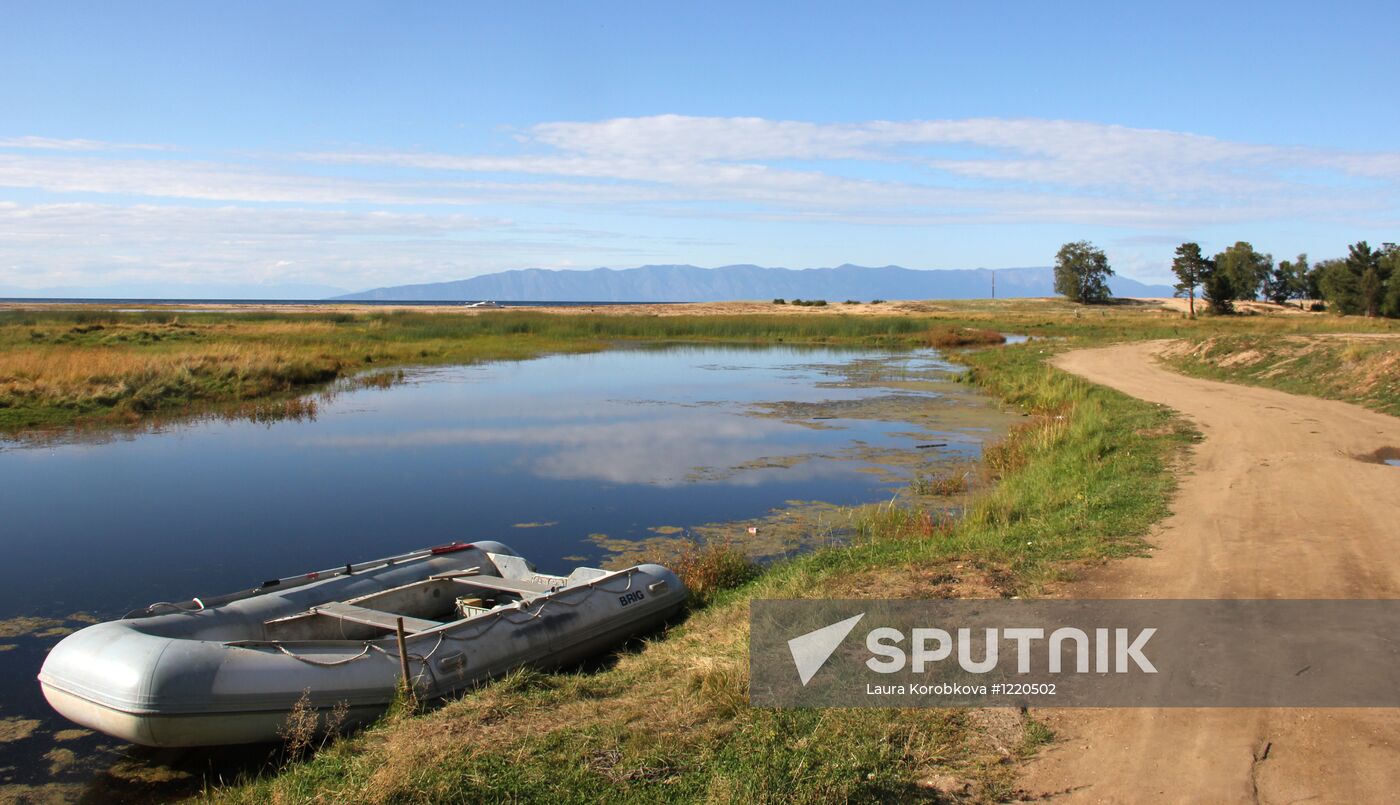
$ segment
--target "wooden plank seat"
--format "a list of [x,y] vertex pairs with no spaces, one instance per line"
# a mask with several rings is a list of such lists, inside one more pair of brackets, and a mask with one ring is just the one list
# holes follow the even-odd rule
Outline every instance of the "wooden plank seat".
[[549,585],[531,581],[493,576],[473,575],[448,575],[451,580],[476,588],[514,593],[526,598],[531,598],[551,592],[554,588]]
[[311,608],[312,613],[338,618],[352,623],[374,626],[392,631],[397,631],[396,621],[402,616],[405,633],[418,633],[442,626],[442,622],[400,615],[341,602],[331,602]]

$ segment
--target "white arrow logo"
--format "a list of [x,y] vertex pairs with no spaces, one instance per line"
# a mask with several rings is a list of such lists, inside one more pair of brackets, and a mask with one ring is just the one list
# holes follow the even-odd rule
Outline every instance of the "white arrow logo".
[[855,626],[864,617],[863,613],[802,635],[787,642],[802,685],[806,686],[813,676],[817,673]]

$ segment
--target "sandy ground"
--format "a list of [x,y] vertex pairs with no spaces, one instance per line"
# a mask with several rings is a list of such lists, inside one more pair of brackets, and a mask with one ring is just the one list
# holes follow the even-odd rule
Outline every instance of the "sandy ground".
[[[1400,420],[1348,404],[1181,376],[1155,362],[1163,342],[1074,351],[1057,358],[1056,365],[1088,379],[1180,411],[1198,424],[1206,438],[1192,454],[1172,513],[1153,537],[1153,556],[1115,562],[1094,571],[1065,592],[1074,598],[1400,598],[1400,469],[1353,458],[1386,446],[1400,447]],[[1029,796],[1049,796],[1068,802],[1385,802],[1400,795],[1400,711],[1320,709],[1116,709],[1039,711],[1061,739],[1025,766],[1022,786]]]
[[[1264,301],[1239,300],[1235,302],[1236,312],[1249,313],[1291,315],[1323,315],[1300,308],[1296,302],[1285,305]],[[1135,301],[1156,305],[1166,309],[1187,313],[1190,308],[1188,299],[1182,298],[1159,298],[1127,297]],[[1198,297],[1195,307],[1198,314],[1208,309],[1208,303]]]
[[[133,303],[127,305],[99,302],[38,303],[21,301],[0,302],[0,310],[9,309],[92,307],[104,309],[229,311],[274,310],[290,313],[365,313],[406,310],[448,315],[487,315],[504,310],[567,314],[582,314],[664,316],[744,315],[751,314],[788,315],[914,315],[945,312],[995,312],[1000,305],[1019,306],[1024,313],[1026,306],[1068,304],[1060,297],[1017,297],[1008,299],[901,301],[851,304],[831,300],[827,306],[775,305],[769,300],[677,303],[650,303],[607,305],[570,304],[566,305],[511,305],[499,308],[470,308],[460,304],[445,305],[395,304],[368,305],[351,302],[332,302],[309,304],[187,302]],[[1186,313],[1188,309],[1188,300],[1177,298],[1121,297],[1117,301],[1128,309]],[[1259,301],[1236,302],[1236,310],[1246,313],[1292,315],[1321,315],[1306,312],[1293,305],[1281,305]],[[1206,302],[1197,299],[1197,311],[1204,309]],[[1107,307],[1103,310],[1114,311],[1123,308]]]
[[131,303],[127,305],[104,302],[39,303],[20,301],[0,302],[0,310],[11,309],[95,308],[104,309],[157,310],[226,312],[275,310],[288,313],[370,313],[405,310],[447,315],[487,315],[507,311],[524,311],[559,314],[586,314],[664,316],[742,315],[748,314],[795,315],[819,315],[837,313],[860,315],[907,315],[953,309],[934,302],[906,301],[850,305],[834,303],[819,307],[774,304],[770,301],[744,301],[599,305],[578,304],[556,305],[512,305],[495,308],[472,308],[461,305],[382,304],[374,305],[351,303],[282,304],[253,302],[241,303],[194,302]]
[[[41,303],[21,301],[0,302],[0,310],[74,308],[185,311],[255,311],[274,310],[287,313],[369,313],[404,310],[447,315],[489,315],[505,311],[526,311],[557,314],[582,314],[660,316],[753,315],[914,315],[945,312],[994,312],[999,305],[1024,306],[1067,304],[1060,297],[991,300],[891,301],[878,304],[864,303],[850,305],[834,301],[825,306],[775,305],[770,300],[677,303],[648,303],[605,305],[572,304],[562,305],[511,305],[498,308],[471,308],[461,305],[380,304],[374,305],[341,302],[309,304],[178,302],[115,304],[108,302]],[[1173,300],[1144,298],[1128,300],[1133,307],[1172,309]]]

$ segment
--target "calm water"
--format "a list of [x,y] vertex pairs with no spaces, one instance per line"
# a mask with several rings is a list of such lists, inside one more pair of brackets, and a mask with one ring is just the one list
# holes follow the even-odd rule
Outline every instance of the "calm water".
[[[525,362],[413,370],[401,385],[344,392],[321,402],[314,421],[207,421],[93,441],[35,447],[0,441],[0,619],[41,615],[74,629],[73,612],[109,618],[156,600],[180,600],[254,586],[263,580],[458,539],[500,539],[551,573],[605,558],[590,533],[637,540],[654,536],[653,527],[693,525],[757,517],[793,499],[852,504],[888,498],[905,469],[883,474],[869,471],[880,448],[910,449],[933,438],[945,446],[924,453],[975,457],[988,430],[961,422],[941,429],[905,422],[821,417],[817,423],[753,415],[770,402],[807,403],[921,394],[936,403],[937,390],[856,386],[847,382],[850,365],[879,358],[911,373],[947,367],[931,352],[890,355],[851,351],[690,347],[548,357]],[[0,655],[0,714],[10,735],[29,730],[29,736],[0,743],[0,784],[84,780],[128,750],[94,735],[55,742],[56,731],[71,728],[43,704],[33,674],[58,635],[36,636],[44,627],[10,622]],[[757,459],[816,454],[792,466],[740,467]]]

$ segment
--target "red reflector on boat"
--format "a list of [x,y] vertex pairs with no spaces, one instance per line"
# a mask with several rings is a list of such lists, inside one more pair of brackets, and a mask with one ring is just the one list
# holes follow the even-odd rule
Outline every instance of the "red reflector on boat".
[[451,553],[468,549],[474,547],[472,543],[464,543],[455,541],[445,545],[437,546],[430,549],[431,554],[436,555]]

